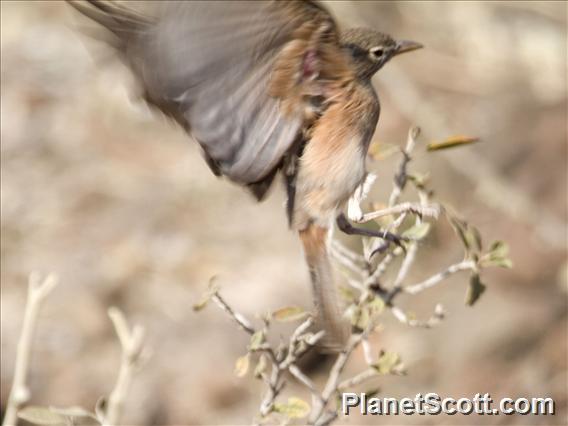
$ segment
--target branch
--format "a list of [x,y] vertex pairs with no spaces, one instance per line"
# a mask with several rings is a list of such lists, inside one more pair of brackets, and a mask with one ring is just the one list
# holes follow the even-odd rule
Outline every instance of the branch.
[[361,218],[357,221],[360,223],[364,223],[377,218],[392,215],[407,213],[412,213],[416,215],[437,218],[440,212],[440,206],[436,204],[428,205],[425,206],[419,203],[413,203],[407,202],[383,209],[363,214]]
[[392,314],[402,323],[412,327],[425,328],[430,328],[436,325],[445,318],[445,313],[442,304],[437,304],[435,308],[434,314],[426,321],[420,321],[415,319],[409,318],[407,314],[400,308],[396,306],[392,306],[391,309]]
[[214,291],[216,292],[212,295],[212,300],[234,320],[244,331],[252,335],[257,331],[254,328],[246,318],[242,315],[234,311],[226,302],[220,295],[218,291]]
[[108,310],[108,315],[112,321],[121,345],[122,353],[121,364],[118,377],[114,388],[109,397],[108,404],[104,418],[103,426],[110,426],[119,424],[125,399],[128,393],[133,376],[142,352],[145,331],[143,327],[135,325],[131,331],[123,314],[118,308],[112,307]]
[[30,397],[30,392],[27,386],[27,378],[32,350],[33,337],[35,332],[39,311],[45,299],[58,283],[57,277],[51,273],[42,281],[37,273],[31,273],[29,279],[28,294],[21,334],[17,349],[15,369],[11,391],[7,403],[3,426],[15,426],[17,421],[17,417],[20,407],[28,401]]
[[445,279],[449,276],[455,273],[466,270],[475,270],[476,266],[475,262],[471,260],[464,260],[464,261],[454,264],[450,266],[442,272],[438,273],[423,281],[419,283],[413,285],[402,287],[402,291],[409,294],[416,294],[429,288],[434,286],[439,283]]
[[341,382],[338,386],[338,391],[342,391],[363,383],[372,378],[376,377],[379,373],[373,368],[369,368],[351,378],[345,380]]
[[403,154],[403,158],[399,166],[399,170],[394,179],[394,186],[389,199],[389,206],[391,207],[398,203],[401,194],[406,184],[407,178],[407,168],[408,164],[411,160],[411,154],[415,147],[417,139],[421,131],[419,127],[414,127],[409,130],[406,147],[402,152]]

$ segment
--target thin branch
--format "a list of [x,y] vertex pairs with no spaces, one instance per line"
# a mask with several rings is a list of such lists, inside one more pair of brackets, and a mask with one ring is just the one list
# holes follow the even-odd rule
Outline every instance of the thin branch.
[[364,268],[357,264],[355,261],[340,250],[338,248],[335,244],[331,244],[331,254],[337,262],[345,267],[352,272],[357,274],[359,276],[364,276],[366,272]]
[[114,388],[110,394],[103,424],[104,426],[119,425],[125,399],[128,394],[132,380],[142,352],[145,333],[143,326],[135,325],[131,331],[123,314],[118,308],[112,307],[108,309],[108,314],[113,324],[121,345],[122,353],[121,364],[118,377]]
[[322,400],[322,397],[312,380],[307,377],[300,369],[297,365],[291,364],[288,368],[288,370],[297,380],[308,388],[311,392],[313,396],[321,400]]
[[416,294],[427,289],[436,285],[445,279],[449,276],[458,272],[466,270],[475,270],[476,266],[475,262],[471,260],[464,260],[464,261],[454,264],[449,267],[443,271],[438,273],[423,281],[416,284],[411,285],[402,287],[402,291],[409,294]]
[[415,147],[417,139],[421,131],[419,127],[414,127],[409,130],[407,141],[406,148],[402,151],[403,157],[399,166],[399,170],[394,179],[394,186],[389,199],[389,206],[391,207],[398,203],[401,194],[406,184],[407,178],[407,168],[408,164],[411,160],[411,155]]
[[313,408],[311,417],[310,418],[310,422],[317,425],[320,424],[317,420],[322,418],[328,402],[332,395],[337,391],[338,387],[339,378],[347,363],[350,358],[351,354],[354,350],[368,334],[368,331],[351,336],[346,348],[338,356],[328,376],[328,379],[322,393],[322,400]]
[[337,240],[333,240],[332,243],[332,248],[336,249],[337,251],[347,258],[353,262],[361,264],[365,264],[366,262],[364,257],[356,253],[342,244],[342,243]]
[[15,426],[17,421],[18,409],[30,399],[30,393],[27,383],[27,379],[32,349],[33,339],[37,323],[39,311],[44,301],[57,284],[58,280],[56,276],[52,274],[49,275],[42,281],[37,273],[32,273],[29,278],[28,293],[21,334],[17,349],[15,367],[13,381],[11,391],[8,400],[5,414],[3,422],[3,426]]
[[377,376],[378,372],[373,368],[369,368],[351,378],[345,380],[341,382],[338,386],[338,391],[343,391],[363,383]]
[[402,323],[412,327],[425,328],[430,328],[440,323],[445,317],[445,313],[442,304],[437,304],[434,313],[427,321],[420,321],[415,319],[409,318],[407,314],[400,308],[396,306],[392,306],[390,310],[395,317]]
[[358,222],[362,223],[382,217],[404,213],[411,213],[422,216],[437,218],[440,212],[440,205],[434,204],[424,206],[418,203],[412,203],[408,202],[399,204],[372,212],[365,213]]
[[212,296],[212,300],[234,320],[243,330],[252,335],[257,331],[254,328],[246,318],[242,315],[234,311],[226,302],[220,295],[217,291]]

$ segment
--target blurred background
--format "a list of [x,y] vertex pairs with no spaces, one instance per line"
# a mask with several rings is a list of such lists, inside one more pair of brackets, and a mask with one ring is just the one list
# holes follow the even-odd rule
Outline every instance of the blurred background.
[[[248,317],[290,304],[311,308],[308,276],[297,237],[287,229],[281,188],[277,184],[268,200],[258,205],[246,191],[213,176],[201,158],[198,147],[180,130],[141,103],[129,72],[102,47],[79,31],[84,22],[63,2],[2,1],[1,6],[1,328],[2,408],[8,395],[25,302],[28,274],[33,270],[57,273],[62,280],[42,311],[30,373],[32,403],[92,408],[99,396],[110,393],[118,371],[120,348],[105,310],[113,304],[123,309],[130,321],[145,325],[153,357],[135,379],[125,412],[126,424],[248,424],[259,405],[261,384],[249,376],[240,380],[233,375],[234,360],[244,352],[248,337],[213,306],[196,315],[190,308],[215,274],[228,302]],[[425,44],[426,49],[392,60],[374,79],[383,106],[375,140],[403,146],[410,125],[422,126],[424,142],[462,133],[481,137],[482,143],[432,154],[419,147],[412,170],[429,173],[437,198],[454,206],[488,238],[508,241],[514,269],[484,271],[487,292],[473,309],[462,304],[468,275],[459,275],[414,299],[400,301],[420,318],[429,316],[436,303],[444,303],[449,317],[433,330],[411,329],[384,315],[385,326],[375,346],[400,353],[410,373],[405,377],[380,377],[376,382],[384,396],[407,397],[429,392],[457,398],[487,392],[493,397],[554,397],[558,415],[545,417],[523,416],[343,418],[339,424],[567,424],[567,274],[566,270],[567,174],[566,2],[365,2],[327,2],[342,26],[364,25]],[[460,259],[462,254],[449,227],[440,225],[429,238],[408,283],[420,280]],[[397,158],[369,162],[369,169],[380,176],[372,199],[386,203]],[[364,360],[356,353],[348,371],[358,371]],[[291,381],[288,391],[303,394]],[[344,240],[357,248],[357,238]]]

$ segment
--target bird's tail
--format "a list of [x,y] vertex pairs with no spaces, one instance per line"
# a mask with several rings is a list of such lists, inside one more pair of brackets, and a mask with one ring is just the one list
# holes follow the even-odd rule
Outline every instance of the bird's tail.
[[307,228],[299,232],[300,237],[304,248],[305,256],[310,272],[313,294],[317,312],[317,325],[326,332],[323,342],[323,348],[336,351],[343,349],[349,335],[347,324],[343,321],[337,293],[333,280],[331,266],[327,250],[327,243],[328,229],[311,223]]
[[114,1],[91,0],[81,1],[76,1],[66,0],[69,4],[81,13],[104,27],[110,31],[123,41],[125,41],[136,35],[141,33],[151,22],[150,18],[129,8],[123,6]]

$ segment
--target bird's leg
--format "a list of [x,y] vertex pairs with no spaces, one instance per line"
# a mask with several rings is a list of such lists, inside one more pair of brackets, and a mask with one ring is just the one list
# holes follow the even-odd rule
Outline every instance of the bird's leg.
[[378,231],[355,227],[348,220],[342,212],[336,219],[336,223],[341,231],[349,235],[357,235],[369,237],[377,237],[385,240],[385,243],[380,246],[371,253],[371,257],[375,254],[385,251],[389,247],[390,243],[393,243],[400,247],[404,251],[406,251],[402,241],[408,241],[408,239],[384,230]]

